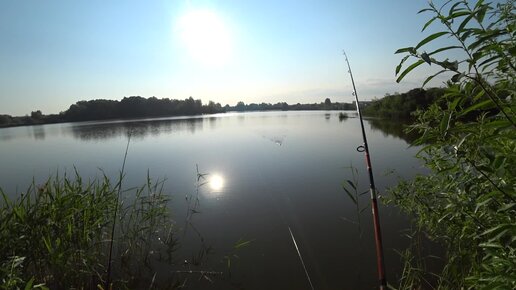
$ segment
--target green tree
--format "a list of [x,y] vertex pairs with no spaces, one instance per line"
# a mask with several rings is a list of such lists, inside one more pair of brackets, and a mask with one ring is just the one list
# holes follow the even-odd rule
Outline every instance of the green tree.
[[[398,83],[417,66],[426,65],[437,66],[441,70],[425,79],[424,85],[438,74],[451,73],[444,95],[427,109],[418,112],[417,121],[411,128],[423,135],[415,144],[424,145],[418,155],[430,171],[428,175],[420,175],[410,181],[403,181],[391,191],[391,201],[414,216],[419,229],[443,245],[446,251],[444,268],[440,274],[439,288],[452,289],[516,289],[516,211],[515,176],[516,160],[515,99],[515,30],[514,1],[505,1],[497,4],[480,1],[475,2],[452,0],[440,5],[430,2],[428,7],[419,12],[432,14],[422,30],[433,24],[439,24],[442,30],[429,35],[414,46],[400,49],[396,52],[405,54],[396,70]],[[436,39],[445,36],[449,37],[456,43],[428,52],[423,49]],[[445,56],[440,55],[451,50],[459,52]],[[411,65],[405,66],[408,59],[416,59]],[[424,279],[416,280],[412,284],[422,284]],[[450,60],[451,55],[464,57]]]
[[9,125],[11,122],[12,117],[9,115],[0,115],[0,125]]
[[31,114],[31,118],[38,120],[42,119],[43,115],[41,111],[39,110],[35,111],[32,111]]
[[236,104],[235,109],[238,111],[244,111],[246,108],[246,106],[244,102],[242,101],[240,101]]

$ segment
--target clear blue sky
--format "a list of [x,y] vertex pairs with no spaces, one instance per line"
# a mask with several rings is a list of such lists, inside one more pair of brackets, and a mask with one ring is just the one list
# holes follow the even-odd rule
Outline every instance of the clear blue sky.
[[413,45],[430,32],[420,33],[427,16],[415,14],[426,5],[426,1],[403,0],[387,1],[260,0],[254,1],[221,0],[189,1],[130,1],[126,0],[112,1],[98,0],[76,1],[28,1],[0,0],[0,114],[24,115],[37,108],[45,113],[59,113],[77,101],[101,98],[120,99],[125,96],[162,97],[182,99],[191,97],[234,105],[237,101],[252,102],[320,102],[329,97],[334,101],[352,101],[351,87],[341,50],[346,49],[354,72],[359,96],[366,100],[397,91],[402,92],[420,85],[429,68],[421,69],[401,84],[395,84],[394,70],[401,57],[393,52],[398,48]]

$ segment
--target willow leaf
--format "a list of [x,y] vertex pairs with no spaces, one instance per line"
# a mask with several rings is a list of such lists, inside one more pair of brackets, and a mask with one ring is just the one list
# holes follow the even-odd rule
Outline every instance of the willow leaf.
[[449,19],[453,19],[464,16],[472,14],[470,12],[463,10],[464,11],[460,11],[454,12],[455,13],[449,15],[448,17]]
[[473,102],[475,102],[481,98],[483,95],[484,97],[485,92],[484,90],[480,90],[472,99]]
[[478,67],[482,67],[482,71],[483,71],[491,65],[496,64],[499,60],[500,56],[499,55],[495,55],[495,56],[489,58],[481,62],[478,66]]
[[[456,98],[453,100],[454,101],[450,103],[449,108],[449,109],[453,111],[461,100],[463,99],[459,98]],[[466,137],[464,137],[462,141],[459,143],[458,147],[460,147],[460,146],[467,136],[468,136],[470,135],[466,135]]]
[[450,10],[449,8],[449,12],[448,14],[450,15],[455,12],[455,8],[459,5],[463,3],[460,2],[458,2],[451,6]]
[[460,115],[465,115],[470,112],[475,110],[487,107],[488,105],[492,105],[492,101],[490,100],[486,100],[482,102],[481,102],[469,107],[464,110],[460,112]]
[[421,31],[422,33],[436,18],[437,20],[437,17],[433,17],[428,21],[426,22]]
[[408,58],[411,55],[406,55],[400,62],[398,66],[396,67],[395,74],[396,75],[398,74],[403,64]]
[[484,6],[478,10],[477,15],[478,22],[482,23],[487,12],[489,6]]
[[480,8],[478,7],[482,6],[484,1],[483,0],[479,0],[476,4],[474,8],[475,9]]
[[397,79],[396,82],[398,82],[398,83],[411,71],[418,66],[425,62],[424,60],[418,60],[418,61],[414,63],[405,69],[400,75]]
[[433,51],[427,55],[431,55],[447,50],[457,48],[463,48],[457,45],[451,45],[453,46],[442,47]]
[[468,49],[472,50],[476,48],[480,45],[486,42],[487,40],[492,39],[494,40],[492,41],[496,41],[496,38],[501,35],[505,33],[499,30],[494,30],[492,31],[491,31],[485,35],[479,38],[474,42],[468,46]]
[[404,52],[408,52],[413,53],[411,52],[415,51],[414,47],[404,47],[406,48],[401,48],[396,51],[395,54],[403,53]]
[[471,29],[468,29],[467,31],[462,34],[462,36],[460,36],[460,39],[463,41],[465,41],[470,35],[474,33],[475,32]]
[[426,8],[424,9],[423,9],[417,12],[417,14],[418,14],[428,11],[432,11],[434,10],[430,8]]
[[473,18],[474,14],[472,13],[467,17],[465,18],[459,26],[456,32],[458,33],[456,34],[460,34],[464,29],[468,22]]
[[441,119],[440,126],[440,130],[443,134],[443,136],[446,136],[449,128],[452,114],[449,112],[445,112],[443,118]]
[[422,87],[423,87],[431,80],[438,75],[442,73],[448,71],[446,70],[442,70],[438,72],[426,78],[427,79],[423,82]]
[[449,34],[449,32],[448,32],[442,31],[444,32],[438,32],[431,35],[422,40],[415,48],[416,50],[427,43],[435,39],[444,35]]

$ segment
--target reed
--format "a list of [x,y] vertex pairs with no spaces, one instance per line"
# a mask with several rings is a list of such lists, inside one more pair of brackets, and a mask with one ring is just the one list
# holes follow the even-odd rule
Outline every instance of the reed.
[[117,289],[130,288],[143,285],[150,285],[156,274],[151,267],[145,267],[153,263],[168,262],[162,257],[157,257],[158,253],[168,253],[168,261],[177,244],[168,206],[169,199],[162,191],[163,181],[152,182],[148,176],[145,186],[130,190],[137,192],[132,197],[118,200],[117,186],[112,184],[107,176],[93,181],[84,182],[76,170],[74,176],[50,177],[46,182],[39,186],[34,183],[16,199],[10,199],[4,191],[0,189],[3,200],[0,205],[0,289],[93,289],[105,284],[106,276],[106,261],[108,257],[111,228],[114,210],[119,206],[119,214],[117,221],[113,271],[113,287]]

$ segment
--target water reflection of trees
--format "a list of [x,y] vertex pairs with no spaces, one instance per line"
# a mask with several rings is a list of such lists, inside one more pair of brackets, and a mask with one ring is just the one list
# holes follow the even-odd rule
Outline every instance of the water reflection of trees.
[[407,133],[406,128],[410,125],[409,121],[396,120],[382,119],[367,119],[368,123],[370,124],[370,128],[374,131],[380,131],[386,136],[392,136],[403,140],[410,144],[418,138],[418,134],[413,132]]
[[13,139],[13,135],[11,129],[12,128],[0,128],[0,141],[7,141]]
[[[119,122],[94,123],[90,124],[74,124],[66,129],[71,130],[64,133],[67,134],[71,133],[74,138],[84,140],[100,140],[116,138],[123,136],[128,136],[129,132],[133,138],[138,138],[142,139],[149,136],[158,136],[162,134],[167,134],[179,132],[188,132],[193,134],[203,130],[204,118],[190,118],[186,119],[146,120]],[[210,124],[214,124],[215,120],[210,120]]]
[[34,139],[39,140],[44,140],[46,135],[45,130],[46,129],[42,126],[32,126],[32,134],[34,138]]

